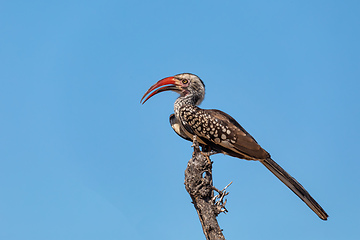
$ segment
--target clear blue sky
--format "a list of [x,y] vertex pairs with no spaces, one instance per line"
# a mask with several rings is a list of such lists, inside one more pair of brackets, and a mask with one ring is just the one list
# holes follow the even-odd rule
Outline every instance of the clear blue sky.
[[161,93],[142,106],[139,102],[146,90],[159,79],[182,72],[191,72],[200,76],[206,84],[207,94],[201,107],[221,109],[236,118],[278,162],[304,185],[330,216],[327,222],[322,221],[290,191],[259,163],[218,155],[212,156],[215,186],[221,188],[233,180],[228,199],[228,214],[218,217],[227,239],[312,239],[316,240],[360,239],[359,177],[360,91],[360,3],[356,1],[77,1],[1,1],[0,7],[0,240],[46,240],[83,239],[89,240],[136,239],[204,239],[199,220],[183,185],[185,168],[192,152],[191,144],[178,137],[168,123],[176,93]]

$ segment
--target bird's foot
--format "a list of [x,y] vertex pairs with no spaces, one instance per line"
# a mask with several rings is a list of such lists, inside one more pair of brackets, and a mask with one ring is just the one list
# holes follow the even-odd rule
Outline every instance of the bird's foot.
[[209,157],[210,156],[216,153],[217,152],[210,154],[212,152],[200,152],[207,160],[210,165],[212,164],[212,163]]
[[214,150],[209,150],[211,151],[205,151],[207,152],[202,151],[201,153],[206,157],[210,157],[210,156],[218,153],[218,152]]
[[225,206],[227,201],[226,198],[224,201],[224,197],[230,193],[225,191],[232,183],[231,181],[225,188],[221,190],[221,191],[214,187],[213,186],[213,190],[217,192],[218,194],[212,198],[212,200],[215,206],[216,215],[221,214],[219,213],[223,212],[226,214],[228,211]]

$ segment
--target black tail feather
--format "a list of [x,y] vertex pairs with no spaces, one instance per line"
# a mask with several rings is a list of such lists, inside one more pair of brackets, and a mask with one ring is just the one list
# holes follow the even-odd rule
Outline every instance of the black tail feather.
[[261,161],[262,164],[267,168],[280,180],[287,186],[303,201],[323,220],[327,220],[328,216],[328,215],[324,210],[311,196],[299,182],[289,174],[280,166],[273,160],[270,158]]

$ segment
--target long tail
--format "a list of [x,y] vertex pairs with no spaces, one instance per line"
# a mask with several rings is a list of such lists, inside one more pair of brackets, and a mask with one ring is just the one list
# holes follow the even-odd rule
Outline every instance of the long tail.
[[324,210],[311,196],[299,182],[285,171],[282,167],[278,165],[275,161],[270,158],[263,160],[260,162],[267,168],[280,180],[287,186],[303,201],[323,220],[327,220],[328,216],[328,215]]

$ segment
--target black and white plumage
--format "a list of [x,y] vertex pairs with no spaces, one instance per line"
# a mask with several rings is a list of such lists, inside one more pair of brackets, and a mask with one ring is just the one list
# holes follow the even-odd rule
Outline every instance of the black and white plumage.
[[[171,126],[178,135],[187,140],[192,141],[194,135],[196,135],[198,141],[202,146],[207,147],[214,151],[242,159],[259,161],[287,186],[303,201],[323,220],[327,220],[328,215],[323,209],[310,195],[300,183],[299,183],[272,159],[269,153],[261,147],[251,135],[234,119],[229,115],[219,110],[207,109],[202,109],[197,106],[201,103],[205,95],[205,85],[199,77],[193,74],[185,73],[162,79],[155,84],[146,92],[141,100],[144,104],[150,98],[156,94],[165,91],[174,91],[180,94],[174,104],[174,113],[170,117]],[[151,92],[152,92],[145,100],[143,99]]]

